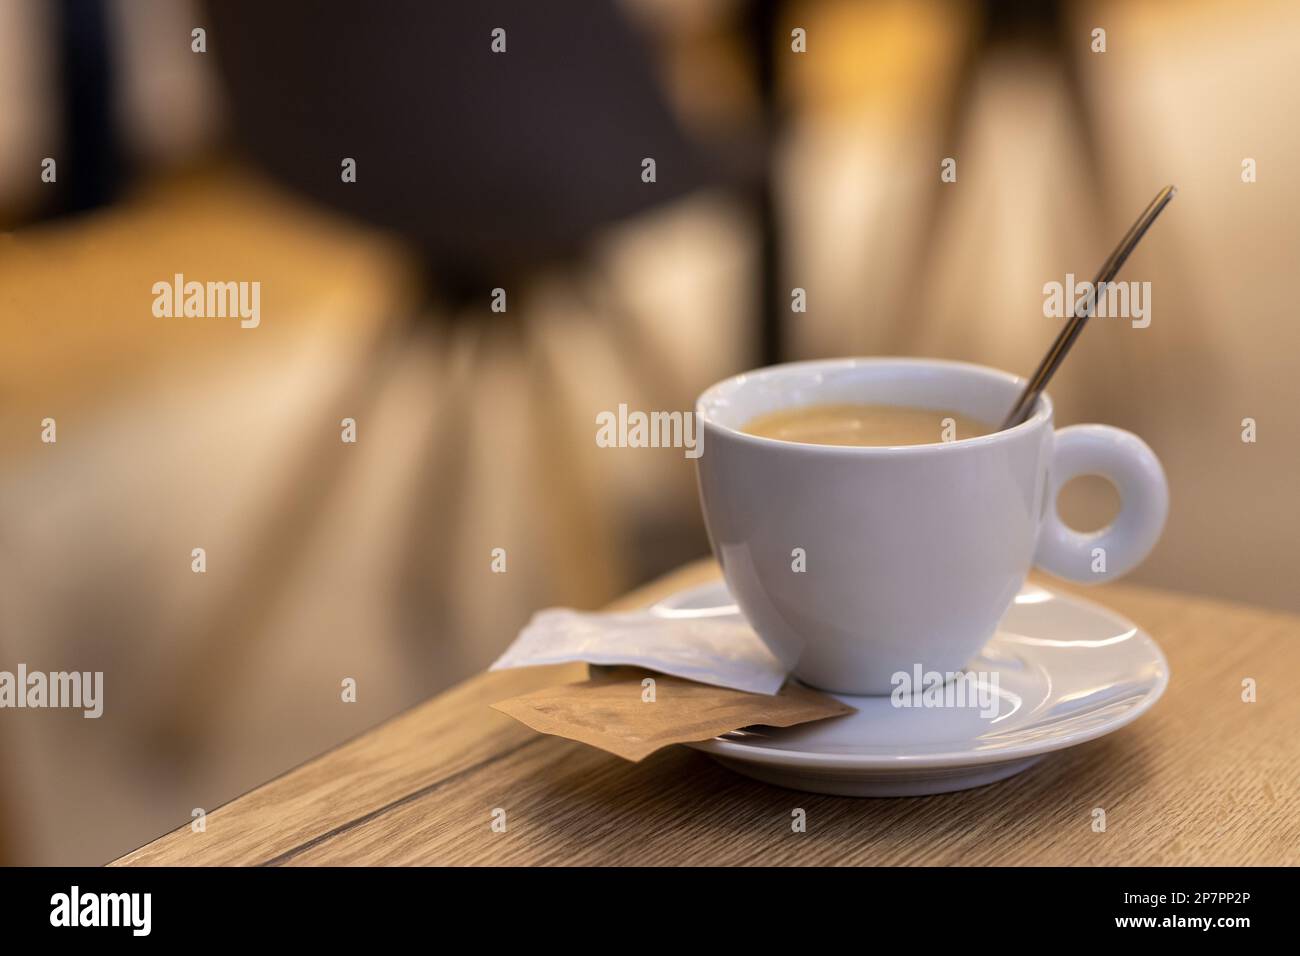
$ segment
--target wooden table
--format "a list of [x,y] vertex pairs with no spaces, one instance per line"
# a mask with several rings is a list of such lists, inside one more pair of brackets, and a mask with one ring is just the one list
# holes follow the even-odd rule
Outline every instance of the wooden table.
[[[1300,696],[1290,682],[1300,670],[1300,617],[1122,584],[1089,590],[1089,596],[1127,615],[1155,636],[1168,655],[1173,677],[1165,698],[1136,723],[1109,736],[1054,755],[1015,778],[975,790],[920,798],[858,799],[807,794],[773,787],[733,774],[699,753],[677,746],[633,765],[593,748],[536,733],[489,708],[491,703],[528,690],[585,676],[585,665],[573,665],[482,674],[208,814],[206,833],[183,827],[115,862],[128,865],[203,864],[642,864],[1300,864]],[[690,566],[621,600],[617,607],[637,606],[718,574],[711,561]],[[807,832],[791,832],[792,809],[806,810]],[[1256,681],[1258,702],[1242,702],[1243,679]],[[1092,810],[1106,810],[1106,831],[1094,833]],[[505,810],[506,832],[491,828],[496,810]]]

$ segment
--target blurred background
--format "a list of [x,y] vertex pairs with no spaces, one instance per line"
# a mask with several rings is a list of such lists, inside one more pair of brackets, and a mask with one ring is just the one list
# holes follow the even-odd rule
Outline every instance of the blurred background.
[[[1120,278],[1152,282],[1151,326],[1095,319],[1052,386],[1060,423],[1104,421],[1141,433],[1166,463],[1174,502],[1165,536],[1135,582],[1299,611],[1300,330],[1293,311],[1300,214],[1300,6],[1282,0],[1077,3],[944,0],[639,0],[572,2],[379,3],[146,0],[0,0],[0,669],[104,671],[104,717],[61,711],[0,711],[0,863],[104,863],[485,667],[541,605],[593,606],[706,551],[690,463],[679,449],[612,451],[595,446],[595,414],[609,409],[686,410],[712,381],[760,363],[837,355],[913,354],[965,359],[1028,374],[1061,324],[1043,316],[1043,283],[1090,275],[1139,211],[1166,182],[1182,190]],[[261,323],[152,316],[152,284],[186,279],[261,282]],[[1100,527],[1117,506],[1107,484],[1072,484],[1061,509],[1079,527]],[[342,418],[357,420],[357,443],[340,442]],[[507,550],[507,574],[491,573],[492,549]],[[940,182],[940,162],[957,159],[957,182]],[[57,444],[40,441],[44,418],[57,420]],[[1246,417],[1257,420],[1257,442],[1240,440]],[[346,677],[357,681],[357,702],[340,701]],[[196,547],[207,550],[206,573],[190,570]],[[494,288],[507,290],[507,311],[491,311]],[[807,311],[791,311],[792,289],[805,289]],[[642,182],[643,158],[656,159],[656,181]],[[356,160],[356,182],[342,182],[343,159]]]

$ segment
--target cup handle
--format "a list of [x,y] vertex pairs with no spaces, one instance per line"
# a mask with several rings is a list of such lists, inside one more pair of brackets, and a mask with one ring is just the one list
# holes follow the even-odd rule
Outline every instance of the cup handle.
[[[1151,448],[1135,434],[1110,426],[1091,424],[1066,427],[1055,432],[1053,456],[1048,475],[1048,491],[1034,562],[1053,575],[1083,584],[1100,583],[1125,574],[1145,558],[1161,535],[1168,511],[1168,486],[1162,466]],[[1088,533],[1079,532],[1062,523],[1056,508],[1059,492],[1065,483],[1079,475],[1099,475],[1113,482],[1121,500],[1121,510],[1110,526]]]

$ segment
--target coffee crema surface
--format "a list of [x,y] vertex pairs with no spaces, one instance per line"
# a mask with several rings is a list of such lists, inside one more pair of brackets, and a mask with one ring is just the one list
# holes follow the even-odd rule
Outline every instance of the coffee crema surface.
[[898,405],[838,403],[788,408],[755,417],[742,426],[741,431],[756,436],[799,443],[848,446],[900,446],[942,443],[990,434],[998,429],[976,419],[951,411]]

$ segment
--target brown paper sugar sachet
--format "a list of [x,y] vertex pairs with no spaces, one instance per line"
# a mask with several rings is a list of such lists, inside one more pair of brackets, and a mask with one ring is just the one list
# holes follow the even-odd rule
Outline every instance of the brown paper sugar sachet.
[[[499,702],[491,706],[537,731],[586,743],[635,762],[670,744],[705,740],[723,733],[754,725],[785,727],[855,712],[853,708],[819,692],[788,681],[776,695],[755,694],[723,688],[636,668],[621,667],[608,670],[581,682],[545,688]],[[642,683],[648,678],[654,679],[653,696]]]

